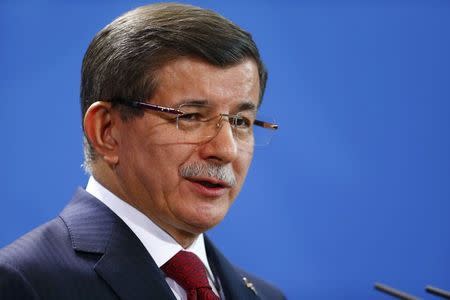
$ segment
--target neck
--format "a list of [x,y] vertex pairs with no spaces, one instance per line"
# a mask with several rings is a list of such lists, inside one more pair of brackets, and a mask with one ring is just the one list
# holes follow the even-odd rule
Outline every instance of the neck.
[[196,240],[200,234],[196,234],[188,232],[179,229],[169,228],[165,228],[168,226],[166,226],[158,220],[146,214],[147,217],[151,220],[159,227],[165,231],[168,234],[180,245],[185,249],[192,245]]

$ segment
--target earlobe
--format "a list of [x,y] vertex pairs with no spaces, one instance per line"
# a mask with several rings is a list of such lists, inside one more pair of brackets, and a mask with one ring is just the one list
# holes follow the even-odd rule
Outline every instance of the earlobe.
[[89,107],[85,115],[83,123],[84,125],[84,131],[87,138],[99,157],[103,157],[101,158],[113,168],[119,161],[117,142],[113,134],[115,123],[111,108],[111,103],[102,101],[97,101]]

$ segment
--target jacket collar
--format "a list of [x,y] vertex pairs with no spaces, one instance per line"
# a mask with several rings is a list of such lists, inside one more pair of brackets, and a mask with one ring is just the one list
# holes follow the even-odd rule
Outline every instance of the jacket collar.
[[159,269],[140,241],[121,219],[116,216],[111,210],[84,190],[79,188],[71,201],[60,215],[68,229],[74,250],[83,252],[96,253],[102,255],[94,267],[95,272],[113,289],[120,298],[125,300],[138,299],[149,299],[149,295],[155,299],[175,299],[164,278],[164,274]]

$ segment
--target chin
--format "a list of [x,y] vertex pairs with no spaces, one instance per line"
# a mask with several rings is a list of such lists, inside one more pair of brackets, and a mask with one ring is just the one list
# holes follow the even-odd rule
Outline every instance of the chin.
[[212,207],[214,208],[208,207],[201,207],[196,209],[187,221],[187,223],[194,229],[195,233],[199,234],[204,232],[216,226],[223,220],[225,216],[228,211],[228,206],[226,209],[221,207],[222,208]]

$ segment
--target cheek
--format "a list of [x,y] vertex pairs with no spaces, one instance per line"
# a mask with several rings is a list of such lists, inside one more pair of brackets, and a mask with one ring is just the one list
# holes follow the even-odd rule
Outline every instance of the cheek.
[[244,181],[249,168],[252,161],[253,153],[252,151],[242,151],[242,152],[234,163],[234,166],[235,174],[240,185],[242,185]]
[[179,171],[180,166],[188,160],[191,156],[193,151],[192,146],[180,145],[160,146],[148,145],[141,162],[138,162],[143,170],[144,174],[149,174],[163,189],[167,193],[179,185],[180,180]]

